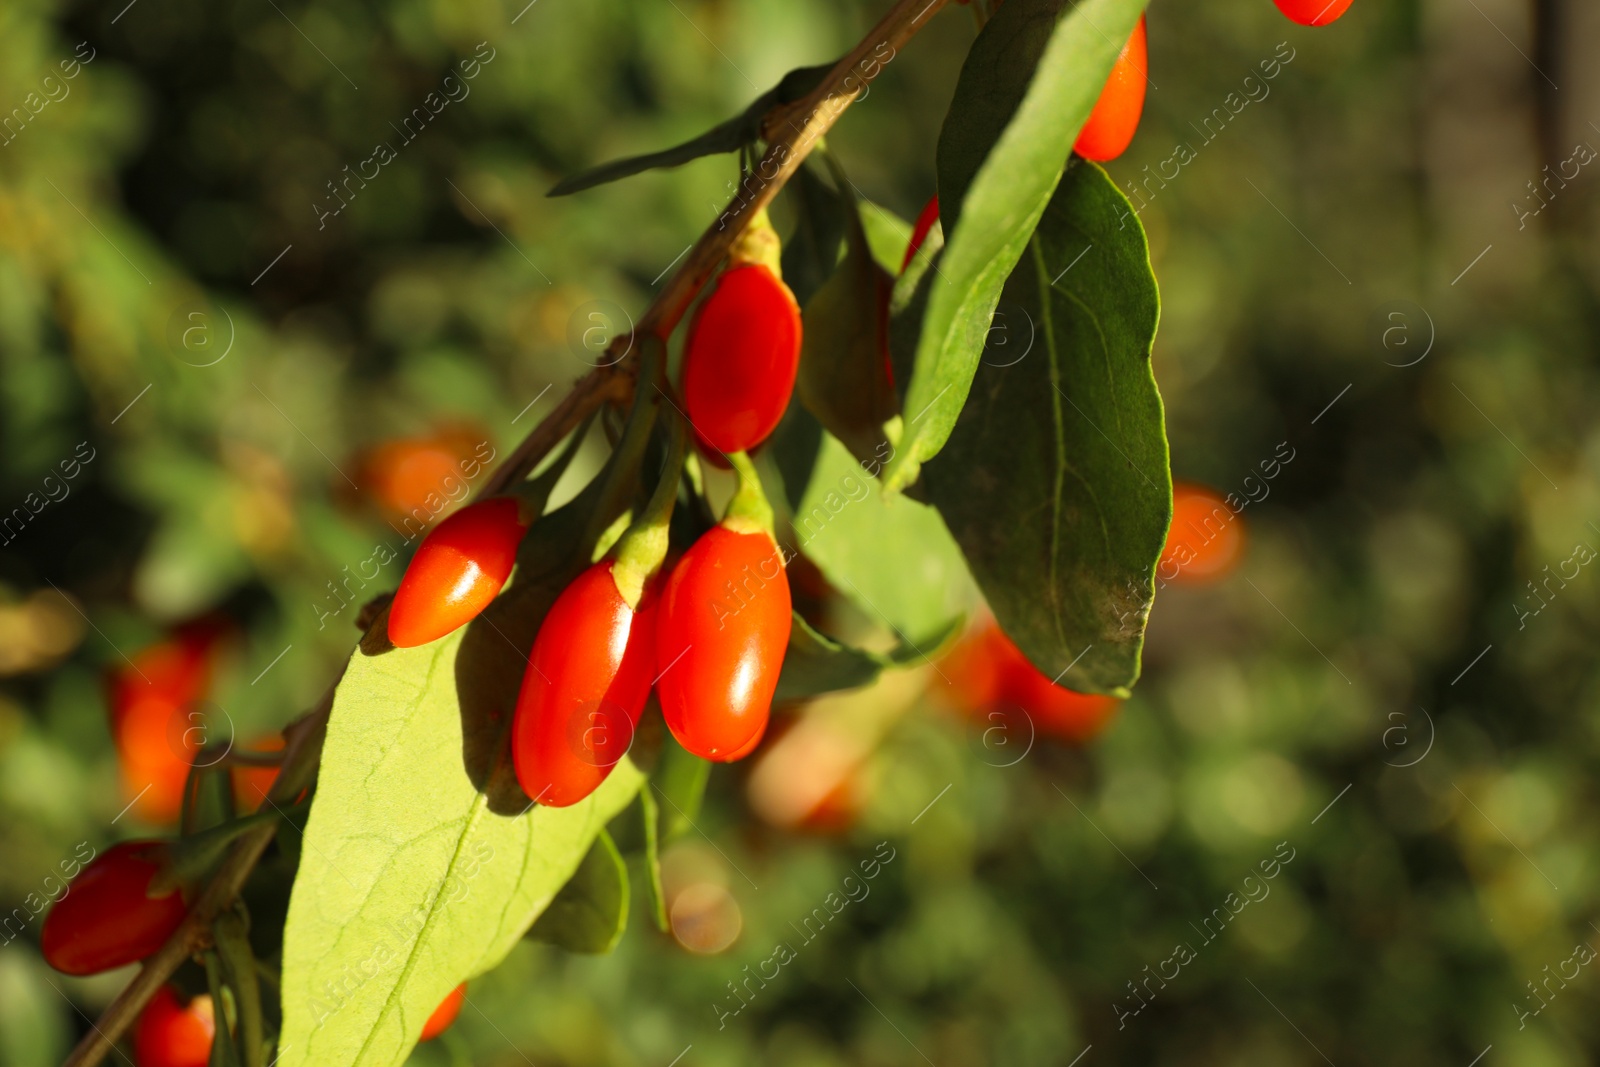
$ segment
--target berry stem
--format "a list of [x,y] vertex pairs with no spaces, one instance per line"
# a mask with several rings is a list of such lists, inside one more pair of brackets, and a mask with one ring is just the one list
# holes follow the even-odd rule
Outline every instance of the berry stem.
[[643,338],[640,380],[647,388],[636,389],[623,434],[601,476],[604,480],[588,529],[580,541],[586,563],[602,533],[625,509],[625,501],[632,495],[639,470],[656,424],[662,396],[661,386],[665,379],[665,343],[658,337]]
[[734,452],[727,457],[738,476],[738,487],[725,509],[721,524],[731,530],[742,533],[759,531],[774,537],[774,515],[772,507],[764,495],[759,476],[747,452]]
[[667,553],[670,520],[677,497],[688,446],[688,434],[681,419],[670,412],[667,417],[669,438],[667,454],[658,483],[646,507],[612,551],[614,562],[612,574],[620,595],[630,608],[637,609],[645,586],[661,567]]

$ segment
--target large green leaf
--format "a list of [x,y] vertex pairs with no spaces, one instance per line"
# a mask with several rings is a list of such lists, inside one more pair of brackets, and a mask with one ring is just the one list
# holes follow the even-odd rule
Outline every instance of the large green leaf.
[[642,775],[624,759],[593,796],[568,808],[529,807],[518,814],[497,814],[467,773],[455,665],[463,634],[459,632],[432,644],[370,657],[357,652],[336,692],[300,869],[290,901],[284,947],[282,1067],[400,1064],[405,1060],[429,1014],[457,983],[492,968],[504,957],[577,869],[603,825],[633,797]]
[[1070,8],[1066,0],[1008,0],[989,20],[969,51],[940,138],[937,157],[941,217],[948,240],[932,284],[903,410],[906,419],[896,457],[885,474],[887,489],[901,489],[916,479],[921,465],[943,447],[965,403],[1004,283],[1021,257],[1061,175],[1077,135],[1096,102],[1116,58],[1137,23],[1147,0],[1085,0]]
[[1160,306],[1142,229],[1112,180],[1095,164],[1077,163],[1068,170],[1043,217],[1027,257],[1006,283],[1003,302],[1013,337],[986,357],[950,441],[923,479],[1004,631],[1042,671],[1072,689],[1123,694],[1137,678],[1156,565],[1170,520],[1171,488],[1162,406],[1149,361]]
[[684,143],[659,151],[612,161],[568,177],[555,185],[547,195],[554,197],[566,195],[625,178],[652,169],[675,167],[706,155],[731,152],[757,140],[763,118],[773,106],[797,101],[817,86],[834,64],[826,64],[792,70],[772,89],[761,95],[742,112]]

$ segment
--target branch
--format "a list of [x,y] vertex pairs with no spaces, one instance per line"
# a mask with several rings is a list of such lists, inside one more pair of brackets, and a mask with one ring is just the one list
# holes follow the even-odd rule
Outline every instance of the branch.
[[[612,361],[585,374],[551,414],[539,423],[485,482],[477,495],[490,497],[522,479],[564,438],[602,404],[625,402],[633,391],[637,360],[636,338],[647,333],[666,339],[754,216],[769,205],[815,145],[906,42],[949,0],[899,0],[851,52],[837,63],[814,91],[800,100],[774,109],[762,125],[770,147],[713,227],[706,230],[630,332],[613,339],[607,350]],[[113,1047],[156,991],[186,959],[210,944],[212,921],[230,906],[277,830],[270,822],[243,835],[192,905],[183,923],[115,999],[67,1059],[62,1067],[95,1067]],[[282,769],[265,801],[275,806],[291,802],[315,779],[337,679],[316,708],[286,728]]]
[[604,401],[625,402],[632,389],[633,375],[622,378],[619,372],[637,361],[636,337],[648,333],[666,339],[756,214],[769,205],[816,144],[907,42],[949,0],[900,0],[854,48],[835,65],[811,93],[792,104],[776,106],[761,125],[770,146],[713,226],[705,231],[629,333],[619,334],[606,348],[611,362],[581,377],[560,407],[531,433],[480,491],[479,496],[493,495],[526,476],[554,446]]

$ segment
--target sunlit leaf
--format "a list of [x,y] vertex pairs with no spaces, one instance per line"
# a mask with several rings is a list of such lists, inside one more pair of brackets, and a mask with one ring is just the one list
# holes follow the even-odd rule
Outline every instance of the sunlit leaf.
[[917,478],[920,466],[943,447],[965,402],[1004,284],[1021,257],[1061,175],[1077,135],[1102,90],[1111,67],[1145,7],[1146,0],[1085,0],[1073,7],[1064,0],[1010,0],[998,8],[969,51],[940,138],[937,161],[941,215],[947,242],[933,280],[904,405],[905,423],[897,455],[884,476],[889,489],[903,488]]

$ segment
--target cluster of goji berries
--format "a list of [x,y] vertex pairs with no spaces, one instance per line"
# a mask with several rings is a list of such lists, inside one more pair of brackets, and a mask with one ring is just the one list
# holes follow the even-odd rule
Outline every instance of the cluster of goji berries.
[[[535,638],[514,713],[511,746],[517,777],[530,799],[549,806],[569,806],[592,794],[628,749],[653,686],[668,728],[686,750],[713,761],[737,760],[755,747],[764,732],[790,632],[791,606],[785,563],[773,534],[771,513],[746,453],[770,436],[788,407],[797,372],[801,338],[800,308],[776,270],[775,237],[763,218],[756,224],[767,240],[743,241],[700,305],[687,333],[680,392],[690,428],[672,425],[669,456],[654,498],[604,558],[584,570],[554,600]],[[420,546],[389,608],[388,636],[396,646],[411,647],[438,639],[469,621],[491,603],[509,576],[528,523],[517,500],[500,496],[468,506],[441,523]],[[738,470],[739,486],[722,519],[666,569],[667,525],[678,490],[689,429],[701,447]]]

